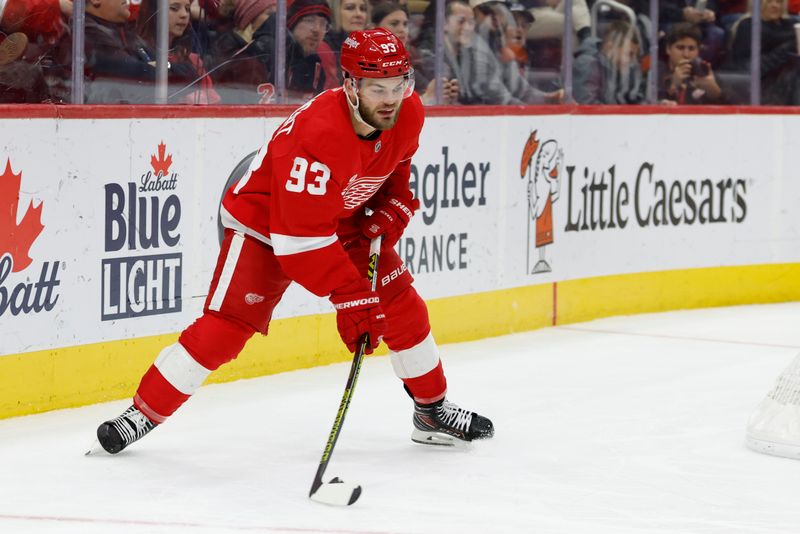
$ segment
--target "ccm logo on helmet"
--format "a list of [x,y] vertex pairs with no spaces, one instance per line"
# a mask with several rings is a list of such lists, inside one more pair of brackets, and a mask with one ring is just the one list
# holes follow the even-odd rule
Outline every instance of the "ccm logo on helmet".
[[352,308],[366,305],[371,304],[379,304],[379,297],[369,297],[336,304],[334,306],[336,310]]
[[393,61],[388,61],[383,63],[384,68],[385,67],[392,67],[399,66],[403,64],[403,60],[397,60]]

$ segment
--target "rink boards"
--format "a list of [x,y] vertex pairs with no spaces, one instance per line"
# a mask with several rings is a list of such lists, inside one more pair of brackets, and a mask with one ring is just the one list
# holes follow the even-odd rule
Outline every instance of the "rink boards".
[[[793,140],[800,138],[800,117],[791,110],[723,110],[705,108],[694,114],[661,108],[587,108],[479,108],[430,112],[413,165],[411,186],[422,205],[398,248],[429,306],[435,337],[441,343],[461,341],[612,315],[731,304],[786,301],[800,299],[800,178],[792,157]],[[218,247],[217,208],[226,178],[242,157],[259,147],[291,110],[257,108],[35,108],[0,108],[0,418],[127,397],[161,348],[201,312]],[[256,335],[236,361],[213,374],[209,381],[225,381],[342,361],[349,358],[338,337],[330,304],[293,285],[277,310],[267,338]]]

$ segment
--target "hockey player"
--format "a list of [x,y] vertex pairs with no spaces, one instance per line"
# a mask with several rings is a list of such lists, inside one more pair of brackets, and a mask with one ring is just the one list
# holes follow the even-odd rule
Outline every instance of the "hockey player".
[[[141,380],[131,407],[120,416],[98,426],[97,438],[107,453],[117,453],[169,418],[195,391],[212,371],[235,358],[255,331],[266,335],[273,310],[292,280],[319,296],[328,296],[337,313],[337,326],[342,339],[352,353],[363,333],[369,334],[368,355],[383,339],[391,350],[391,364],[414,402],[412,439],[418,443],[445,445],[493,436],[492,421],[445,400],[446,382],[436,343],[432,337],[425,303],[412,286],[412,277],[393,248],[419,205],[409,190],[410,162],[417,148],[423,121],[423,106],[413,90],[413,74],[404,45],[385,28],[352,32],[342,46],[343,87],[325,91],[293,112],[258,152],[246,174],[226,192],[220,211],[226,230],[202,316],[181,333],[178,342],[163,349]],[[383,235],[378,288],[374,293],[365,277],[369,239]],[[366,206],[374,211],[367,217]]]

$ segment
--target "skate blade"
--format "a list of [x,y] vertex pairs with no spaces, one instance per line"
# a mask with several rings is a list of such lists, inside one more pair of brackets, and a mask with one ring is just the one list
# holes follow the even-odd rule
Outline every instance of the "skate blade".
[[90,447],[84,454],[86,456],[95,455],[99,453],[105,453],[105,450],[96,438]]
[[327,483],[323,483],[317,490],[309,495],[310,500],[324,504],[338,506],[346,506],[351,505],[357,501],[361,494],[362,490],[360,485],[349,484],[342,481],[337,477]]
[[795,444],[783,443],[779,441],[771,441],[756,437],[749,434],[746,437],[746,444],[750,449],[760,453],[774,456],[798,460],[800,457],[800,446]]
[[471,442],[462,440],[459,439],[444,433],[423,431],[422,430],[414,429],[411,438],[415,443],[444,447],[451,447],[459,449],[469,449],[471,446]]

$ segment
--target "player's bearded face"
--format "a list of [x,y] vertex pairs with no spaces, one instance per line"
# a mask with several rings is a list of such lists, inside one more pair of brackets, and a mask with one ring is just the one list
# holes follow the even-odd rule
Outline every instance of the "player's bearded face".
[[360,81],[359,94],[359,112],[364,122],[377,129],[384,130],[392,128],[396,123],[405,93],[409,83],[408,79],[401,77],[392,77],[394,78],[364,79]]

